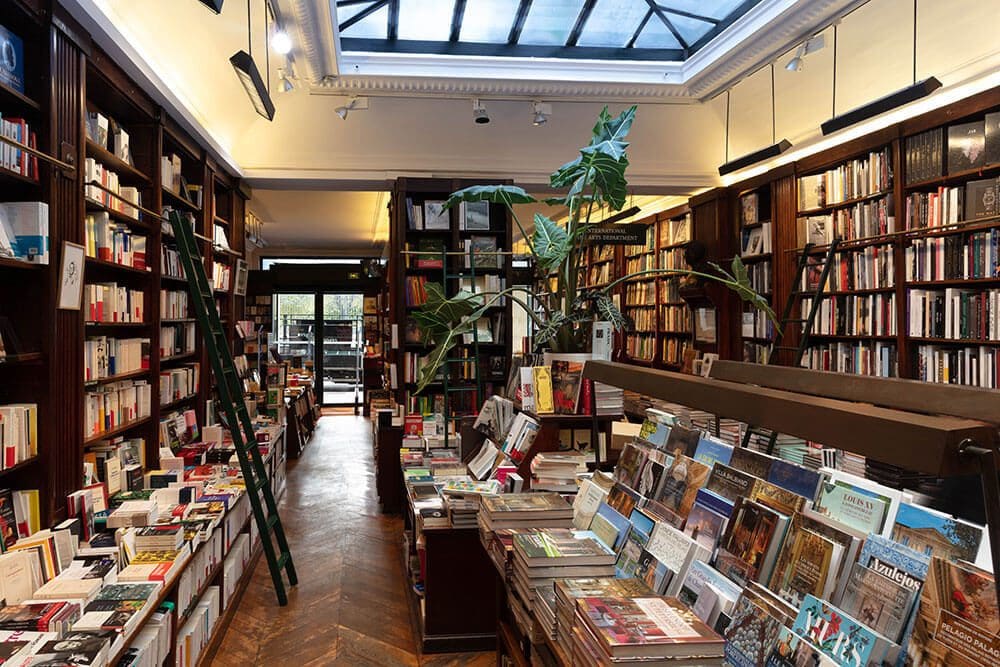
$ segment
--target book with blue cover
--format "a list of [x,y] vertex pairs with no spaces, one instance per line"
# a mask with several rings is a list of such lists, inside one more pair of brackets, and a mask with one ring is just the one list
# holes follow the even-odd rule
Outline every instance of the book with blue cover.
[[893,662],[897,659],[900,647],[835,606],[812,595],[806,595],[791,630],[809,641],[821,651],[841,664],[847,665],[870,666],[882,665],[883,661]]
[[771,464],[768,474],[767,481],[787,490],[791,491],[811,501],[815,500],[818,489],[823,477],[819,472],[781,459],[775,459]]
[[718,440],[709,436],[702,436],[698,441],[693,458],[697,461],[709,466],[713,466],[716,462],[728,465],[733,454],[733,446]]

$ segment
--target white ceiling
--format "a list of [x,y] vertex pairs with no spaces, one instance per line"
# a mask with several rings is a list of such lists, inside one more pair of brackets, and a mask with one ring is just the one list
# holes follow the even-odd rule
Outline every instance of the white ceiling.
[[[832,30],[826,30],[828,48],[808,56],[802,72],[787,72],[783,68],[796,44],[860,0],[762,0],[758,8],[773,18],[748,35],[744,26],[738,43],[720,42],[711,62],[708,46],[684,65],[698,70],[685,84],[665,76],[666,83],[620,85],[548,79],[444,79],[439,76],[389,76],[367,71],[365,63],[339,58],[330,29],[329,0],[275,0],[294,41],[296,91],[277,93],[277,57],[270,57],[272,92],[277,110],[273,123],[255,114],[227,59],[236,51],[246,49],[246,2],[229,0],[218,17],[195,0],[61,0],[104,48],[167,109],[258,191],[250,205],[265,221],[264,236],[276,248],[308,243],[318,248],[371,249],[377,198],[397,176],[510,178],[534,191],[546,184],[551,171],[574,155],[587,139],[596,114],[608,103],[614,112],[635,101],[640,107],[631,137],[629,178],[635,193],[683,195],[720,184],[718,165],[786,136],[802,148],[819,137],[818,124],[831,115],[835,70],[838,113],[907,84],[913,31],[911,0],[873,0],[842,20],[837,65],[833,67]],[[918,0],[919,74],[936,73],[947,87],[998,68],[994,0]],[[252,0],[253,56],[264,70],[263,0]],[[368,94],[371,107],[341,120],[332,112],[353,94]],[[529,103],[534,97],[553,104],[549,124],[533,128]],[[473,124],[471,97],[482,98],[493,120],[489,125]],[[773,89],[767,63],[777,59]],[[731,95],[707,97],[736,83]],[[340,67],[337,78],[319,79]]]

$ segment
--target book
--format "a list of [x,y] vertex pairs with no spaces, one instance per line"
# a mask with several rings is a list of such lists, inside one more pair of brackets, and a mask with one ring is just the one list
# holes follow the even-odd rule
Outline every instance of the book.
[[950,560],[976,561],[984,535],[984,528],[930,509],[908,503],[901,503],[892,528],[891,539],[916,551]]
[[913,631],[907,649],[910,660],[924,667],[968,667],[997,664],[997,634],[1000,629],[1000,623],[993,575],[970,564],[953,563],[934,555],[930,561],[927,579],[920,594],[920,601]]
[[553,360],[551,368],[551,376],[554,406],[556,414],[576,414],[578,410],[578,401],[580,393],[584,363],[577,361]]
[[428,200],[423,203],[423,229],[428,230],[446,230],[450,229],[450,216],[449,211],[444,208],[446,201],[434,200]]
[[535,412],[538,414],[551,414],[555,411],[551,368],[547,366],[536,366],[531,368],[535,403]]
[[916,592],[859,563],[855,563],[851,571],[840,606],[847,613],[858,619],[868,627],[884,635],[894,642],[899,642],[916,598]]
[[880,665],[884,662],[894,662],[899,652],[899,646],[888,640],[882,635],[870,629],[859,621],[835,606],[812,595],[806,595],[790,630],[808,640],[822,652],[842,664],[863,666]]
[[577,600],[579,613],[598,641],[605,654],[613,658],[662,657],[698,657],[702,659],[722,658],[724,642],[721,637],[673,598],[603,598],[589,597]]

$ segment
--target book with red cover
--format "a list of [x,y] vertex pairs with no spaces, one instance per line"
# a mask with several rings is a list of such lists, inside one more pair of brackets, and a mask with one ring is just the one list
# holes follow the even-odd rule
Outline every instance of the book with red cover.
[[627,598],[601,597],[587,597],[577,601],[579,614],[593,633],[603,651],[612,659],[654,657],[680,659],[689,656],[698,656],[704,659],[715,657],[721,659],[724,653],[724,640],[675,598],[661,597]]

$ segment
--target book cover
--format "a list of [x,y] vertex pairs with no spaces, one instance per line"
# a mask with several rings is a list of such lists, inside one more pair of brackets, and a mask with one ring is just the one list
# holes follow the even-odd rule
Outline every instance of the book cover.
[[844,611],[858,619],[868,627],[885,636],[893,642],[898,642],[906,625],[916,597],[916,592],[865,566],[855,562],[851,571],[840,605]]
[[947,168],[949,174],[979,168],[985,165],[985,122],[983,120],[948,126],[947,141],[948,150],[947,157]]
[[932,511],[927,508],[907,503],[901,503],[897,512],[891,535],[893,540],[916,551],[950,560],[975,561],[983,535],[983,528],[937,512]]
[[891,499],[867,490],[858,488],[845,482],[822,482],[813,509],[817,512],[863,533],[878,534],[882,532],[884,521],[891,504]]
[[551,368],[547,366],[536,366],[531,368],[535,403],[535,412],[539,414],[550,414],[554,412],[554,403],[553,388]]
[[723,639],[673,598],[582,598],[577,601],[580,614],[599,640],[607,654],[615,657],[672,656],[696,655],[703,658],[716,654],[722,657]]
[[554,406],[556,414],[576,414],[578,409],[578,402],[582,378],[584,363],[576,361],[553,360],[551,370]]
[[679,519],[681,526],[688,515],[694,503],[698,490],[706,484],[710,471],[709,467],[686,456],[676,454],[671,465],[663,474],[659,489],[654,493],[654,498]]
[[864,666],[874,663],[877,666],[885,656],[886,646],[884,639],[861,623],[836,607],[811,595],[807,595],[791,628],[793,632],[808,640],[822,652],[842,664]]
[[972,565],[953,563],[934,555],[931,560],[926,581],[920,594],[920,601],[912,636],[908,644],[908,656],[913,663],[922,667],[968,667],[998,664],[1000,614],[998,610],[993,575]]

